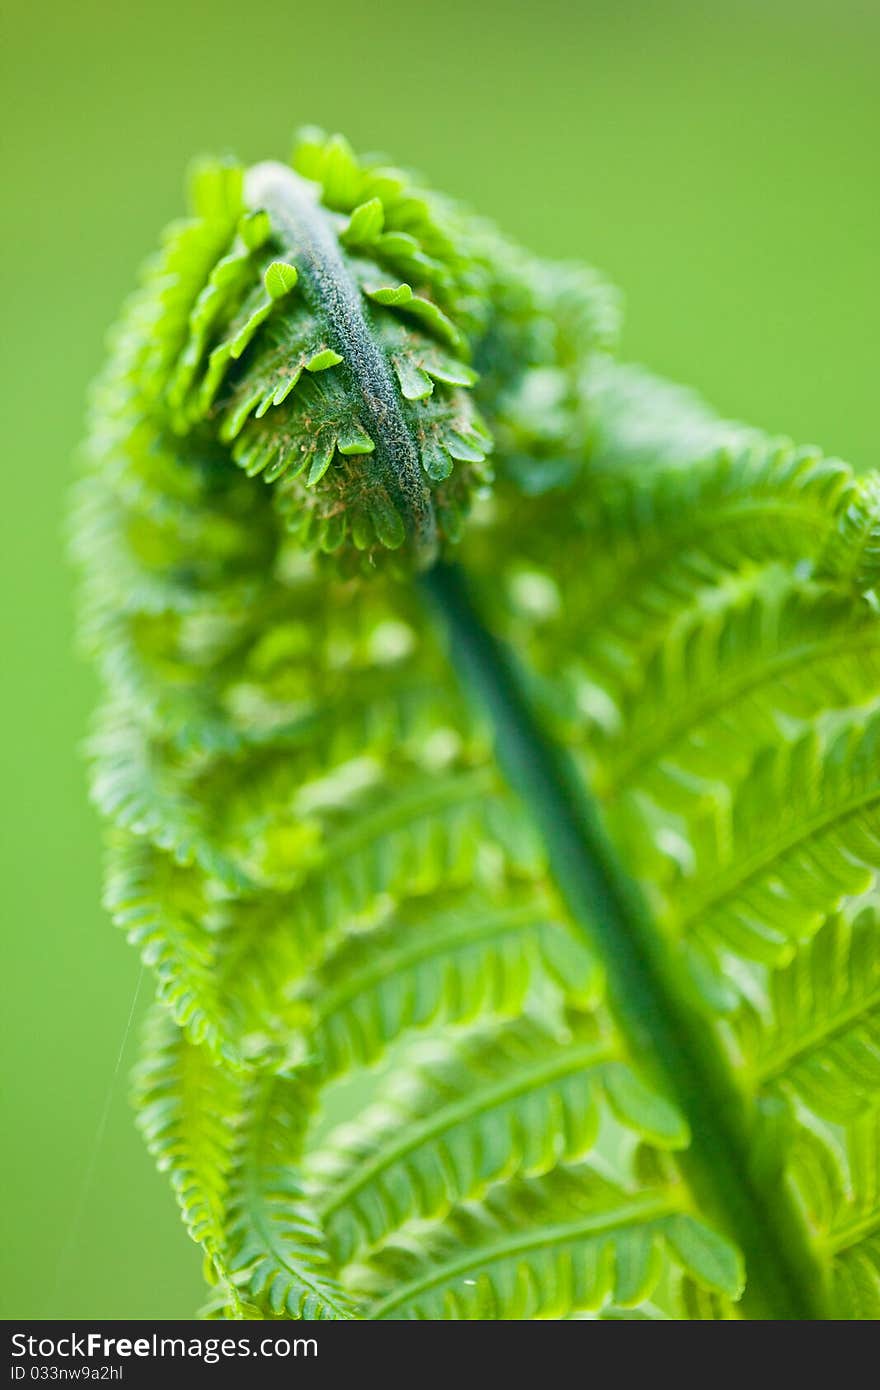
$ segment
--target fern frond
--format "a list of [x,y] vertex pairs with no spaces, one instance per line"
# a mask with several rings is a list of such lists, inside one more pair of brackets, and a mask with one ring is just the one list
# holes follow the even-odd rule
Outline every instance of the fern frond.
[[[192,222],[172,233],[164,255],[151,269],[118,337],[119,384],[104,393],[120,407],[140,390],[179,435],[209,429],[249,477],[261,474],[274,490],[280,517],[302,544],[322,551],[367,552],[372,563],[409,540],[430,557],[438,534],[456,539],[473,491],[492,480],[486,461],[493,439],[472,399],[477,376],[466,361],[482,352],[496,378],[502,363],[501,340],[515,335],[531,351],[507,354],[508,383],[521,387],[524,368],[551,367],[564,379],[580,370],[580,357],[608,334],[609,310],[569,309],[575,290],[562,291],[544,270],[528,276],[525,259],[485,225],[391,171],[359,162],[340,140],[323,141],[311,133],[295,153],[297,174],[278,165],[261,165],[249,172],[215,167],[202,172],[195,187]],[[560,349],[533,363],[534,351],[558,317]],[[577,288],[582,300],[604,299],[600,283],[585,281]],[[504,330],[492,317],[493,302],[503,296],[508,304]],[[582,448],[579,401],[568,434]],[[147,332],[155,345],[148,353],[140,346]]]
[[148,1021],[142,1058],[135,1074],[135,1099],[139,1126],[160,1170],[168,1172],[187,1229],[192,1238],[202,1246],[218,1273],[222,1272],[226,1233],[225,1222],[228,1181],[235,1135],[229,1118],[239,1110],[240,1082],[212,1062],[205,1050],[190,1044],[161,1008],[155,1008]]
[[648,1300],[669,1261],[683,1269],[707,1289],[737,1298],[742,1275],[732,1249],[680,1210],[677,1193],[662,1188],[636,1196],[616,1189],[602,1180],[576,1170],[557,1169],[552,1176],[505,1187],[482,1204],[458,1208],[423,1254],[419,1244],[387,1247],[366,1270],[353,1272],[351,1282],[360,1289],[369,1289],[375,1301],[372,1316],[378,1319],[516,1319],[564,1317],[574,1311],[600,1309],[603,1305],[634,1306]]
[[208,1260],[211,1315],[281,1318],[864,1318],[880,1312],[880,1081],[878,875],[880,868],[880,617],[876,589],[878,483],[837,460],[717,417],[690,394],[611,362],[617,297],[593,271],[541,263],[414,177],[311,130],[299,140],[293,166],[208,164],[195,177],[191,219],[172,228],[125,314],[96,395],[75,519],[77,556],[86,573],[83,629],[107,689],[92,745],[94,797],[112,824],[106,901],[157,979],[158,1009],[138,1081],[142,1127]]
[[635,1119],[643,1136],[649,1124],[651,1141],[673,1147],[687,1143],[682,1121],[667,1104],[640,1091],[638,1082],[609,1050],[609,1042],[584,1023],[552,1033],[528,1018],[493,1031],[469,1036],[454,1051],[439,1054],[405,1077],[379,1109],[332,1138],[310,1159],[317,1190],[326,1194],[319,1204],[323,1223],[337,1261],[347,1263],[361,1244],[376,1246],[408,1220],[440,1220],[456,1202],[482,1197],[490,1186],[514,1176],[534,1176],[584,1157],[595,1144],[600,1124],[600,1101],[605,1097],[625,1121]]
[[239,1317],[263,1306],[278,1314],[316,1319],[350,1317],[351,1304],[335,1283],[315,1219],[311,1214],[295,1169],[310,1106],[309,1088],[297,1079],[232,1077],[170,1021],[163,1010],[154,1011],[136,1078],[136,1103],[141,1128],[160,1168],[169,1171],[188,1232],[205,1249],[221,1303]]
[[866,720],[845,717],[825,735],[812,730],[790,743],[783,742],[760,756],[734,797],[727,822],[697,845],[698,866],[694,880],[679,887],[678,929],[690,935],[708,953],[730,951],[732,955],[781,963],[791,954],[791,941],[810,935],[845,896],[865,891],[871,884],[880,849],[880,779],[876,749],[880,726],[875,713]]
[[872,896],[867,902],[859,900],[829,918],[811,940],[801,946],[788,966],[771,974],[767,996],[761,1008],[744,1006],[735,1026],[740,1044],[749,1062],[756,1084],[789,1093],[816,1116],[843,1126],[868,1109],[880,1106],[880,910]]
[[829,537],[819,561],[819,570],[851,585],[859,592],[873,591],[877,586],[880,551],[880,478],[875,474],[870,474],[858,480],[857,488],[839,515],[834,533]]
[[297,1078],[256,1077],[245,1096],[243,1121],[230,1167],[227,1221],[227,1257],[231,1280],[239,1293],[245,1292],[248,1301],[277,1315],[316,1320],[348,1318],[353,1315],[352,1304],[336,1283],[319,1225],[308,1204],[297,1169],[311,1100],[308,1089]]
[[142,842],[118,835],[108,858],[104,905],[155,974],[157,1000],[187,1032],[193,1043],[204,1043],[209,1052],[218,1052],[232,1067],[241,1062],[226,1020],[227,1006],[216,977],[218,928],[222,928],[217,902],[211,903],[204,881]]
[[373,1064],[406,1030],[440,1024],[465,1024],[480,1016],[515,1017],[523,1007],[530,990],[555,982],[571,1000],[585,1005],[595,999],[600,980],[593,957],[571,933],[544,895],[514,882],[496,904],[467,893],[426,908],[415,901],[404,905],[391,920],[374,931],[347,936],[306,982],[299,994],[304,1006],[311,1006],[311,1035],[323,1078],[328,1080],[351,1067]]
[[731,1022],[736,1047],[744,1057],[763,1112],[777,1123],[776,1153],[802,1203],[815,1240],[826,1257],[832,1302],[837,1318],[875,1318],[880,1312],[880,1286],[877,1235],[880,1224],[880,1068],[878,1064],[880,1017],[880,917],[873,893],[866,901],[857,899],[829,918],[812,940],[801,945],[790,965],[752,983],[753,1002],[743,1005]]
[[771,745],[781,729],[812,717],[814,712],[870,701],[880,687],[880,636],[870,604],[856,604],[830,586],[814,585],[773,565],[740,575],[710,591],[697,591],[692,608],[678,613],[634,679],[630,678],[618,695],[619,724],[607,733],[607,749],[601,751],[613,789],[636,782],[642,786],[659,765],[671,763],[697,776],[715,775],[729,780],[747,770],[740,762],[750,747]]
[[817,1134],[807,1127],[800,1128],[790,1148],[789,1174],[813,1228],[828,1271],[830,1305],[835,1318],[849,1320],[875,1320],[880,1314],[880,1121],[876,1103],[843,1131]]

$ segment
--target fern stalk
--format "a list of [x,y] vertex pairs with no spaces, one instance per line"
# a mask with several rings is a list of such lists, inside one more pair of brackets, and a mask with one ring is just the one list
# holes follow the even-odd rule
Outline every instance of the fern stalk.
[[587,789],[542,732],[529,706],[515,658],[495,641],[477,614],[460,569],[439,564],[422,579],[422,587],[447,636],[447,651],[460,679],[492,721],[498,760],[544,839],[554,875],[576,923],[604,963],[608,976],[609,1000],[625,1034],[659,1086],[673,1095],[689,1124],[692,1140],[683,1162],[700,1197],[744,1253],[751,1276],[742,1299],[746,1317],[776,1320],[808,1320],[822,1317],[821,1274],[802,1237],[793,1204],[775,1183],[772,1193],[763,1192],[750,1167],[746,1106],[713,1036],[667,967],[658,935],[637,885],[622,868]]
[[389,486],[415,544],[419,565],[428,564],[437,552],[436,522],[429,492],[425,486],[417,447],[399,408],[399,396],[388,363],[365,322],[362,294],[342,260],[338,243],[316,201],[314,186],[280,163],[267,162],[250,169],[245,186],[245,198],[252,207],[266,209],[286,253],[296,256],[302,269],[304,297],[325,315],[331,346],[342,358],[343,370],[350,375],[353,388],[362,403],[368,427],[386,471]]

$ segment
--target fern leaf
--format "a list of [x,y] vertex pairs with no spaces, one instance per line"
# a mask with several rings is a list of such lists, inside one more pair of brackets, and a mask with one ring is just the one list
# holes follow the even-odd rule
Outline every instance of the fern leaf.
[[215,976],[217,961],[216,933],[218,905],[207,900],[203,883],[172,860],[140,842],[120,835],[109,858],[104,904],[155,973],[157,999],[196,1044],[204,1043],[209,1052],[217,1052],[233,1067],[241,1060],[231,1039],[225,1015],[226,1005]]
[[302,1136],[310,1105],[308,1090],[297,1080],[271,1076],[255,1078],[245,1098],[245,1116],[230,1167],[227,1223],[228,1260],[231,1282],[251,1302],[275,1314],[310,1320],[335,1320],[353,1316],[352,1305],[336,1283],[317,1220],[310,1209],[296,1168],[301,1150]]
[[790,1178],[815,1233],[815,1241],[823,1253],[829,1287],[829,1303],[834,1317],[847,1320],[875,1320],[880,1312],[880,1239],[877,1232],[880,1225],[880,1135],[876,1103],[841,1133],[817,1133],[804,1126],[797,1134],[788,1153]]
[[621,721],[609,735],[601,756],[610,782],[609,795],[621,784],[646,786],[658,765],[671,763],[697,776],[715,775],[729,779],[747,770],[740,762],[749,746],[772,745],[784,724],[810,718],[814,712],[871,700],[880,685],[876,625],[869,605],[859,606],[830,587],[814,586],[770,565],[696,596],[693,608],[677,614],[634,680],[628,680],[616,699]]
[[469,212],[384,162],[358,158],[342,138],[306,131],[288,166],[206,164],[195,177],[190,219],[172,227],[124,315],[96,394],[73,528],[84,580],[83,637],[99,664],[106,695],[91,744],[94,798],[111,823],[106,902],[156,977],[158,1005],[137,1083],[142,1128],[207,1259],[210,1316],[286,1318],[863,1319],[880,1313],[880,1057],[878,949],[880,612],[876,597],[878,483],[833,458],[718,417],[689,393],[612,362],[617,296],[594,271],[539,263]]
[[[582,1023],[574,1030],[551,1033],[527,1018],[487,1034],[470,1035],[453,1053],[435,1057],[399,1086],[382,1107],[333,1139],[310,1160],[318,1189],[327,1193],[321,1205],[322,1220],[338,1262],[347,1263],[362,1242],[375,1246],[405,1222],[416,1218],[438,1220],[458,1201],[482,1197],[491,1185],[514,1176],[535,1176],[586,1156],[596,1142],[600,1121],[600,1102],[606,1091],[614,1104],[620,1096],[631,1100],[624,1113],[650,1123],[649,1097],[636,1093],[637,1083],[594,1032]],[[687,1141],[680,1117],[657,1098],[651,1140],[674,1147]]]
[[[760,755],[733,802],[724,842],[723,832],[706,845],[707,857],[700,865],[693,887],[685,887],[680,897],[679,929],[690,934],[708,952],[728,949],[735,955],[780,962],[791,952],[791,940],[811,934],[846,896],[869,888],[880,845],[880,821],[876,818],[880,792],[875,751],[879,725],[873,714],[866,723],[847,718],[825,738],[813,731]],[[773,831],[767,828],[766,815],[772,807]]]
[[585,1004],[595,997],[599,979],[594,960],[554,914],[551,905],[523,884],[512,884],[510,898],[493,905],[466,893],[427,912],[415,902],[375,931],[350,935],[325,961],[299,993],[304,1006],[312,1005],[311,1038],[323,1077],[330,1079],[351,1067],[373,1064],[407,1029],[470,1022],[481,1015],[516,1017],[532,989],[555,982],[563,987],[567,997]]
[[425,1259],[418,1247],[388,1247],[370,1268],[351,1277],[374,1296],[373,1318],[419,1318],[511,1319],[564,1317],[574,1311],[598,1309],[609,1302],[624,1308],[648,1300],[668,1261],[680,1266],[705,1288],[737,1298],[741,1279],[736,1256],[726,1244],[679,1210],[674,1192],[659,1190],[635,1197],[580,1173],[558,1169],[551,1179],[539,1179],[505,1188],[481,1205],[460,1208],[449,1220]]
[[813,1237],[825,1254],[834,1315],[845,1318],[875,1318],[880,1310],[880,1284],[877,1260],[877,1231],[880,1226],[880,1074],[877,1043],[880,990],[877,905],[873,897],[855,901],[828,919],[813,939],[801,945],[790,964],[752,985],[753,998],[731,1022],[736,1044],[747,1061],[762,1110],[771,1117],[780,1103],[784,1108],[775,1149],[807,1214]]
[[162,1009],[155,1008],[149,1020],[144,1050],[135,1078],[135,1097],[139,1126],[160,1169],[169,1173],[188,1233],[205,1251],[218,1271],[222,1271],[226,1235],[225,1222],[228,1178],[232,1154],[232,1133],[228,1117],[238,1109],[239,1087],[235,1079],[212,1063],[206,1051],[190,1044]]
[[856,899],[853,905],[830,917],[813,939],[801,946],[788,966],[771,974],[768,999],[761,1009],[744,1007],[737,1024],[740,1044],[749,1059],[757,1083],[763,1088],[774,1087],[794,1095],[800,1104],[823,1119],[844,1125],[869,1108],[880,1106],[880,1066],[878,1062],[878,1029],[880,1025],[880,919],[876,902]]

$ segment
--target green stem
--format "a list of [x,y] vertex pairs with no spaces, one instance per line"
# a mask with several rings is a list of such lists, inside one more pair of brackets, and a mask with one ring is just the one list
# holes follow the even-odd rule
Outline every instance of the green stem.
[[794,1205],[778,1176],[757,1177],[748,1139],[756,1121],[733,1077],[713,1029],[683,991],[669,953],[637,887],[618,860],[590,796],[567,756],[547,739],[531,710],[517,662],[482,624],[460,570],[439,564],[421,578],[419,585],[446,635],[452,666],[493,726],[499,763],[512,788],[518,792],[543,837],[554,877],[575,921],[603,960],[608,978],[609,1001],[635,1057],[674,1098],[689,1120],[693,1142],[681,1161],[691,1187],[702,1208],[723,1225],[743,1252],[749,1279],[741,1308],[748,1319],[809,1320],[823,1318],[823,1280]]
[[264,208],[270,215],[274,236],[296,262],[306,303],[326,322],[332,347],[343,357],[343,367],[361,400],[369,433],[373,438],[390,490],[402,512],[422,563],[428,563],[436,555],[436,522],[431,495],[423,477],[418,447],[401,411],[398,392],[386,358],[365,316],[362,294],[340,253],[331,215],[319,204],[315,187],[284,165],[270,161],[256,165],[247,172],[245,190],[247,203],[253,208]]

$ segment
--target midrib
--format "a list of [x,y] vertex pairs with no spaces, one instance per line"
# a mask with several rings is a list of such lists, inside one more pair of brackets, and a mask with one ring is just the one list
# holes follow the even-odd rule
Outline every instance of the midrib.
[[751,1173],[746,1103],[708,1022],[686,1002],[666,951],[638,889],[619,863],[588,792],[564,753],[550,744],[533,715],[515,659],[484,627],[471,598],[464,575],[441,564],[420,579],[422,593],[446,635],[449,659],[464,688],[493,724],[499,766],[544,840],[553,876],[575,924],[602,958],[607,974],[610,1005],[634,1052],[687,1116],[694,1139],[681,1164],[698,1202],[734,1239],[745,1255],[749,1279],[741,1307],[747,1318],[774,1320],[815,1320],[824,1316],[819,1300],[823,1281],[795,1207],[779,1183],[765,1189]]

